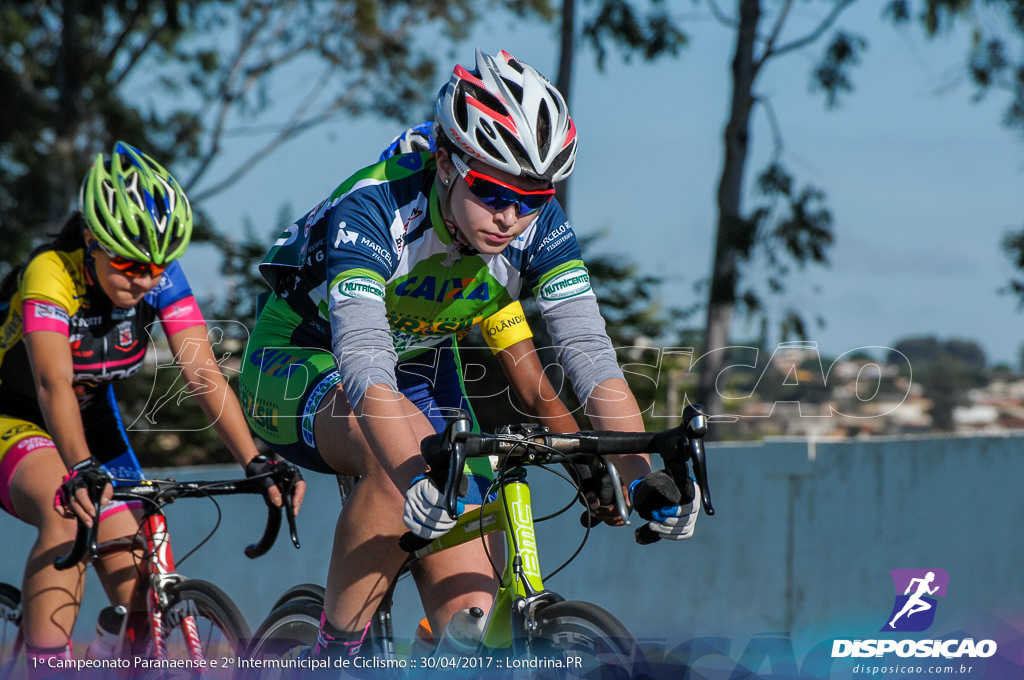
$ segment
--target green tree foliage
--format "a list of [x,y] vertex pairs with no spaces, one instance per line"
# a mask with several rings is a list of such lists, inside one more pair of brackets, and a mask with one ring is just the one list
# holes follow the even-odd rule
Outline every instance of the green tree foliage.
[[[502,7],[516,14],[536,13],[549,18],[550,8],[545,0],[400,0],[384,3],[372,1],[258,0],[114,0],[39,2],[35,0],[8,0],[0,11],[0,81],[6,105],[0,108],[0,241],[0,275],[63,221],[74,202],[82,176],[97,152],[108,152],[114,140],[123,139],[141,147],[172,170],[199,209],[203,200],[234,183],[275,149],[296,135],[345,116],[368,114],[399,118],[435,91],[439,42],[461,39],[480,14]],[[232,139],[246,138],[248,154],[234,167],[226,167],[221,153]],[[209,237],[211,225],[201,218],[202,236]]]
[[[827,44],[812,77],[813,88],[824,93],[828,107],[837,106],[840,96],[853,90],[848,71],[866,45],[865,39],[835,27],[838,19],[854,0],[837,0],[818,4],[825,9],[822,19],[804,34],[784,42],[781,37],[791,18],[794,2],[763,2],[759,0],[739,0],[735,14],[726,14],[714,0],[707,1],[714,16],[736,36],[731,72],[733,86],[724,136],[724,159],[717,192],[718,220],[712,269],[708,286],[705,332],[706,351],[728,346],[734,314],[763,315],[765,297],[785,292],[784,278],[794,266],[801,268],[809,264],[828,265],[827,253],[832,243],[832,216],[824,204],[825,192],[814,186],[799,187],[782,160],[782,142],[770,99],[757,91],[757,80],[771,62],[789,54],[801,52],[824,40]],[[767,167],[758,174],[755,191],[760,203],[752,208],[744,207],[744,196],[749,190],[745,179],[751,146],[751,120],[758,108],[765,115],[775,135],[775,152]],[[703,360],[696,396],[713,414],[720,411],[722,401],[715,384],[727,358],[724,352],[713,352]],[[788,309],[780,321],[782,336],[806,337],[806,321],[799,309]],[[752,276],[759,262],[768,275],[765,282],[753,282]]]
[[1005,124],[1024,133],[1024,54],[1021,50],[1024,33],[1024,2],[1017,0],[889,0],[883,14],[896,25],[918,23],[929,37],[941,37],[958,24],[964,24],[970,29],[971,43],[966,58],[966,71],[976,88],[976,97],[981,98],[994,91],[1008,94],[1010,99],[1004,114]]
[[[598,69],[603,70],[609,48],[617,47],[627,62],[638,54],[647,62],[666,56],[678,56],[688,39],[671,16],[672,5],[664,0],[633,3],[626,0],[598,0],[585,3],[595,8],[583,18],[580,37],[595,50]],[[561,0],[558,69],[555,84],[571,107],[573,68],[577,52],[577,0]],[[570,179],[557,184],[558,199],[564,206],[568,206]]]
[[986,359],[983,351],[975,341],[954,339],[941,341],[933,336],[907,338],[898,341],[890,352],[888,360],[890,364],[905,366],[906,362],[903,357],[909,360],[912,379],[923,387],[925,397],[932,402],[930,410],[933,428],[940,431],[951,431],[955,428],[953,416],[955,408],[967,404],[967,390],[985,385],[986,381],[984,373]]
[[[1024,27],[1024,2],[1019,0],[927,0],[890,0],[885,7],[885,16],[897,25],[919,24],[929,37],[942,37],[958,24],[969,27],[971,40],[965,63],[965,70],[976,89],[975,96],[977,100],[995,93],[1004,94],[1008,99],[1003,118],[1004,125],[1024,134]],[[1004,232],[1000,245],[1006,256],[1017,270],[1024,270],[1024,229]],[[1002,291],[1015,296],[1024,308],[1024,280],[1017,277],[1011,279]]]
[[[117,138],[137,145],[169,167],[187,191],[197,212],[197,240],[210,239],[216,231],[202,213],[202,201],[238,181],[263,158],[297,135],[346,116],[375,115],[402,119],[437,90],[439,45],[463,38],[477,17],[496,8],[551,18],[547,0],[400,0],[384,3],[374,1],[256,0],[114,0],[39,2],[35,0],[8,0],[0,8],[0,81],[5,103],[0,110],[0,276],[24,258],[31,248],[57,230],[75,204],[79,184],[96,153],[107,153]],[[184,387],[175,368],[161,365],[117,386],[133,442],[146,464],[179,464],[230,459]],[[262,288],[252,267],[269,245],[249,228],[242,240],[220,239],[225,256],[225,296],[203,305],[209,319],[242,319],[251,325],[253,292]],[[246,331],[233,323],[214,330],[228,376],[241,348],[236,342]],[[228,142],[246,138],[248,153],[235,167],[226,167],[221,154]]]

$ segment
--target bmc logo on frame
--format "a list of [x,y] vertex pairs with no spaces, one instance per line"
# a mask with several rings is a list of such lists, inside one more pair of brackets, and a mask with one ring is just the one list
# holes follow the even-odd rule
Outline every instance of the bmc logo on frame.
[[[895,569],[890,572],[895,587],[895,598],[892,610],[881,632],[920,632],[928,629],[934,623],[938,602],[937,597],[946,597],[949,580],[949,574],[943,569]],[[883,640],[875,639],[853,640],[834,640],[831,657],[880,657],[889,653],[895,653],[900,657],[932,657],[955,658],[960,657],[985,658],[993,656],[998,648],[993,640],[976,641],[971,638],[961,639]]]

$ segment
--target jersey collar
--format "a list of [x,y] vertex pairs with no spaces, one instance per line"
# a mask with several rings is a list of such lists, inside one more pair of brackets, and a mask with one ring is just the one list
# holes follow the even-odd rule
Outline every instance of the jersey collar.
[[429,213],[432,226],[436,236],[446,246],[452,244],[452,238],[443,219],[440,207],[439,198],[436,185],[432,185],[429,197]]

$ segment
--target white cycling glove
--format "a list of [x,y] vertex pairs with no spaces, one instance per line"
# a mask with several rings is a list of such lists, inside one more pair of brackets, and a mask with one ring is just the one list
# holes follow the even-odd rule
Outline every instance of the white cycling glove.
[[[456,520],[450,518],[444,506],[444,496],[431,479],[421,475],[414,479],[405,495],[403,522],[412,533],[425,540],[433,540],[445,534],[454,527]],[[464,509],[464,504],[459,500],[456,510],[460,514]]]
[[693,535],[699,509],[700,488],[692,479],[694,493],[692,502],[675,505],[681,498],[679,491],[669,475],[662,470],[633,481],[629,488],[630,503],[637,510],[641,517],[649,521],[650,528],[662,538],[669,540],[685,540]]

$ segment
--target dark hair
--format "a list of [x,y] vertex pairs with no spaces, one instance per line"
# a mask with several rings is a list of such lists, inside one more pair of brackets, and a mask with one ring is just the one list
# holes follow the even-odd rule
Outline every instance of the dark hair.
[[[53,250],[70,251],[85,247],[84,231],[87,227],[81,212],[75,211],[70,216],[58,232],[49,234],[52,240],[37,247],[31,252],[26,261],[30,261],[41,253]],[[25,265],[19,264],[11,269],[0,283],[0,304],[11,299],[18,284],[18,279]]]

